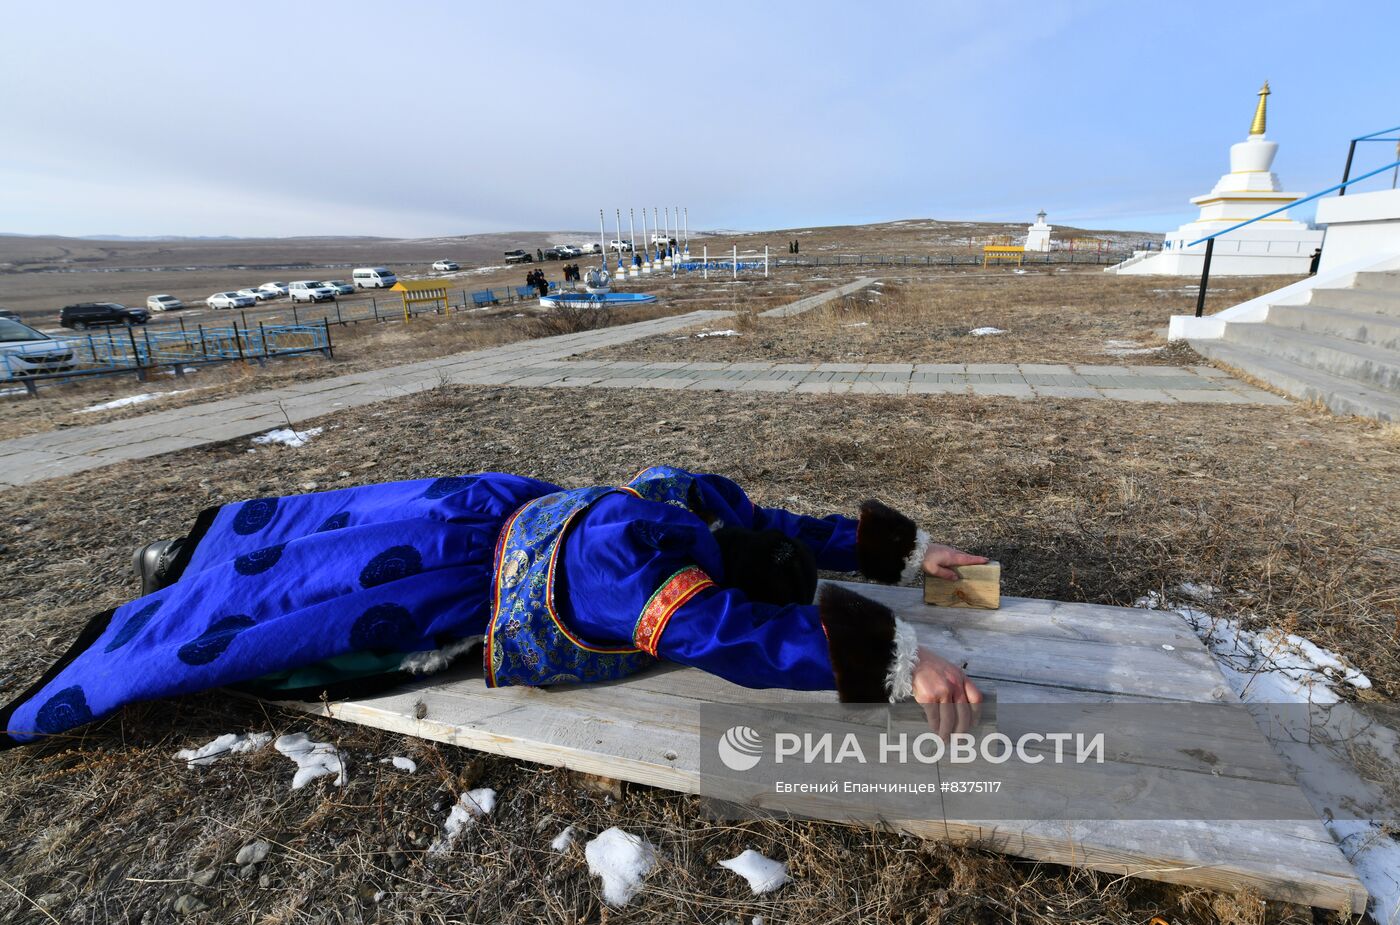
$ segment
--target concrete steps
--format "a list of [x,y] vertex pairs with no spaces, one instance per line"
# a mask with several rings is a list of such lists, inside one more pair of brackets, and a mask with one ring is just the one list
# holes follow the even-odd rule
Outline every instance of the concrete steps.
[[1190,345],[1199,353],[1267,383],[1299,399],[1322,401],[1333,413],[1369,417],[1384,421],[1400,422],[1400,396],[1388,391],[1368,387],[1349,379],[1333,375],[1232,342],[1211,339],[1189,341]]
[[1313,290],[1306,305],[1270,305],[1264,322],[1226,322],[1221,339],[1189,341],[1199,353],[1227,364],[1295,396],[1321,401],[1337,413],[1363,415],[1389,421],[1400,421],[1400,272],[1369,272],[1356,274],[1351,287]]
[[1385,315],[1395,318],[1400,318],[1400,290],[1358,289],[1316,289],[1312,291],[1308,305]]
[[1400,354],[1378,347],[1265,323],[1266,324],[1227,324],[1224,341],[1253,349],[1371,387],[1400,393]]
[[1310,305],[1270,306],[1267,322],[1271,326],[1277,326],[1383,348],[1393,351],[1400,350],[1400,317]]

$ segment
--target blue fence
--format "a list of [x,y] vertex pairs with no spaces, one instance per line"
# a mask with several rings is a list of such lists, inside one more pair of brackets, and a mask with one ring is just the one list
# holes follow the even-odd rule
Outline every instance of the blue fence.
[[42,360],[37,352],[0,355],[0,381],[23,385],[31,395],[36,394],[38,384],[71,381],[87,377],[126,374],[144,375],[166,367],[177,376],[183,375],[187,367],[234,361],[262,362],[266,360],[313,353],[334,356],[328,323],[324,321],[320,324],[312,324],[200,327],[190,330],[156,332],[124,326],[58,338],[63,349],[55,350],[52,343],[45,346]]

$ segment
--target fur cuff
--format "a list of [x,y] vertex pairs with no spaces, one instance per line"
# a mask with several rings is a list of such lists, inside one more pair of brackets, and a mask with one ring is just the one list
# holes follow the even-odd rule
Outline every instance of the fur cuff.
[[857,559],[861,573],[872,580],[889,584],[899,583],[916,577],[922,561],[922,551],[929,544],[927,535],[918,529],[913,521],[878,501],[868,500],[861,505],[857,531]]
[[880,703],[906,699],[912,692],[912,671],[917,658],[917,639],[912,627],[894,617],[892,611],[883,605],[836,585],[824,584],[819,595],[819,614],[827,639],[836,688],[840,701],[850,703]]
[[900,584],[912,584],[924,574],[923,561],[931,541],[930,535],[922,529],[917,529],[913,548],[904,561],[900,577]]
[[913,671],[918,659],[918,639],[913,627],[904,621],[895,618],[893,653],[888,667],[885,681],[889,702],[896,703],[908,700],[913,697]]

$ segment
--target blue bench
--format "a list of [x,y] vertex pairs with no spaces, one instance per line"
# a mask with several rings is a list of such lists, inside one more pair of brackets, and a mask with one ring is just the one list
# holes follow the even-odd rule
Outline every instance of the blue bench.
[[537,296],[537,289],[533,286],[519,286],[515,287],[517,298],[522,299],[530,299]]
[[499,301],[492,290],[486,290],[472,293],[473,304],[477,306],[496,305]]

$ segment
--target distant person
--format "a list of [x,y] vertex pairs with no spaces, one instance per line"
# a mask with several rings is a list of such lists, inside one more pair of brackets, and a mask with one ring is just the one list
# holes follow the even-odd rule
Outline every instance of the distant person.
[[1309,275],[1316,275],[1319,268],[1322,249],[1320,247],[1316,248],[1311,256]]
[[796,254],[800,253],[800,241],[794,239],[793,246],[793,253]]
[[542,249],[537,248],[537,253],[536,257],[538,262],[543,262],[544,258]]
[[547,296],[549,284],[543,271],[539,271],[536,282],[537,289],[541,297]]

